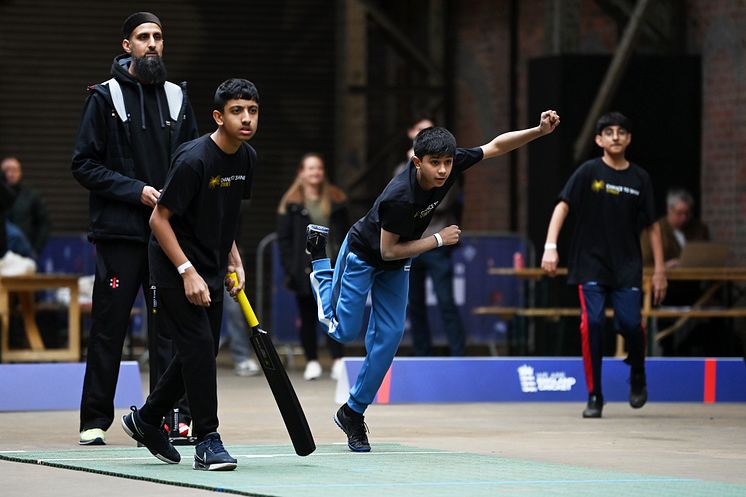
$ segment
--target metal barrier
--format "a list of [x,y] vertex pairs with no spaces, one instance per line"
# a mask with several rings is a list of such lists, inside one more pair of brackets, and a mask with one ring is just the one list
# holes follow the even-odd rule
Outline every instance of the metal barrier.
[[267,322],[271,325],[271,321],[267,317],[272,313],[265,313],[266,310],[264,306],[264,290],[265,286],[264,273],[264,260],[266,248],[271,246],[277,239],[277,234],[273,232],[262,238],[257,246],[256,259],[255,281],[256,307]]

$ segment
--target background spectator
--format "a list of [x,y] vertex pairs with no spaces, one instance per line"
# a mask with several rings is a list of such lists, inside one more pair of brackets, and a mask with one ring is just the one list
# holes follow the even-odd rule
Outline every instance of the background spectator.
[[[658,220],[661,230],[663,253],[666,267],[673,267],[678,265],[682,250],[688,241],[701,241],[710,239],[708,227],[700,221],[693,218],[694,201],[692,196],[686,189],[676,188],[668,190],[666,198],[667,214]],[[641,237],[644,264],[652,265],[652,255],[649,242],[646,238]]]
[[6,157],[0,164],[0,168],[4,173],[8,185],[14,190],[16,197],[15,201],[8,211],[7,220],[13,223],[23,232],[31,246],[34,258],[42,252],[48,238],[50,225],[46,204],[40,195],[23,181],[23,173],[20,161],[14,157]]
[[15,192],[7,183],[4,173],[0,169],[0,257],[4,256],[8,249],[7,231],[6,224],[7,213],[15,199]]
[[[311,259],[305,251],[306,243],[306,227],[310,224],[317,224],[330,227],[333,234],[327,246],[327,254],[334,260],[337,255],[344,235],[350,227],[345,194],[326,179],[323,157],[316,153],[307,153],[301,159],[294,182],[282,197],[278,210],[277,232],[282,265],[286,275],[286,286],[295,293],[301,321],[300,332],[301,342],[307,363],[304,373],[305,380],[312,380],[321,376],[322,370],[318,361],[317,306],[312,294],[308,276],[311,271]],[[332,368],[332,378],[336,379],[341,373],[343,346],[327,336],[326,340],[334,362]]]

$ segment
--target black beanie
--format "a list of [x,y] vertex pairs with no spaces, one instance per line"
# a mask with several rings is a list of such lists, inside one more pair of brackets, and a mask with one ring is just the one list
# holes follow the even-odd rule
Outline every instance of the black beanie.
[[161,22],[157,16],[149,12],[136,12],[138,13],[131,14],[124,22],[122,30],[124,38],[129,38],[133,30],[140,25],[144,23],[154,23],[161,27]]

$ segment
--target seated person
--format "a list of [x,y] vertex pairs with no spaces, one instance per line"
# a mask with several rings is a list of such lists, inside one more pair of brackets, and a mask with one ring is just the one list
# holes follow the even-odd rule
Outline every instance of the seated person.
[[[666,268],[676,267],[679,263],[682,250],[688,241],[704,241],[709,240],[709,231],[706,225],[698,220],[692,218],[694,203],[692,195],[686,189],[676,188],[668,191],[666,199],[667,203],[667,214],[658,220],[661,232],[664,259]],[[643,236],[641,242],[643,257],[643,265],[652,266],[652,254],[649,243]]]
[[[693,217],[694,198],[687,190],[680,188],[669,189],[666,196],[667,214],[658,220],[660,227],[664,260],[666,269],[678,266],[683,249],[688,241],[709,241],[709,231],[706,225]],[[678,332],[661,340],[661,351],[663,356],[684,355],[698,355],[697,348],[693,342],[697,341],[700,334],[697,329],[702,327],[690,321]],[[689,306],[695,303],[702,295],[701,283],[694,281],[671,281],[663,305],[672,306]],[[652,253],[646,239],[642,236],[641,243],[644,266],[652,265]],[[658,319],[658,329],[664,329],[675,323],[677,319]]]
[[29,241],[21,229],[13,223],[6,221],[7,245],[8,250],[26,258],[33,258],[33,250]]

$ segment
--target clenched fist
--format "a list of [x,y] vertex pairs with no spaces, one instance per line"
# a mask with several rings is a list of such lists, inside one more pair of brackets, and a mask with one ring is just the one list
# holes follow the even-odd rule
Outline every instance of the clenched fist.
[[461,231],[457,225],[451,225],[446,227],[439,231],[439,233],[443,241],[443,245],[446,246],[453,245],[459,242],[460,235]]
[[552,110],[543,111],[540,118],[540,127],[542,134],[548,134],[554,131],[556,127],[560,124],[560,118],[556,111]]

